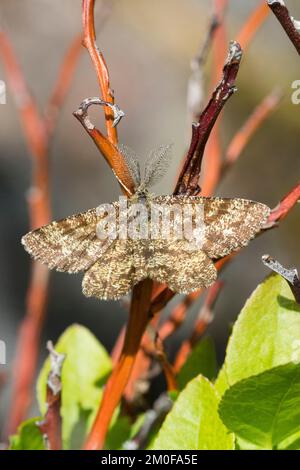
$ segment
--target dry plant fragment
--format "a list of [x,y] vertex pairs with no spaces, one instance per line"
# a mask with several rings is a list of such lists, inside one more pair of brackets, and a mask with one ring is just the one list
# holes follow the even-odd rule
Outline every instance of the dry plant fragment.
[[281,275],[289,284],[295,298],[296,302],[300,304],[300,281],[297,269],[296,268],[288,269],[283,267],[278,261],[274,259],[269,255],[263,255],[262,258],[263,263],[270,269],[275,272]]
[[62,450],[62,419],[60,414],[61,398],[61,372],[65,358],[65,354],[60,354],[56,352],[51,341],[48,341],[47,348],[50,354],[50,370],[47,381],[46,400],[47,409],[45,417],[42,421],[37,424],[44,438],[47,450]]
[[120,109],[118,105],[107,102],[97,97],[92,98],[88,98],[83,101],[79,107],[78,110],[73,113],[75,117],[79,117],[83,120],[85,125],[89,130],[93,130],[95,127],[89,119],[88,114],[88,108],[92,105],[96,105],[107,106],[112,110],[113,114],[113,122],[112,127],[116,127],[120,121],[126,114]]
[[158,425],[162,423],[164,419],[167,414],[171,409],[173,404],[171,400],[167,394],[162,394],[155,402],[153,408],[146,413],[143,425],[136,435],[132,440],[125,442],[124,449],[129,450],[135,450],[144,449],[147,444],[152,432],[156,429]]

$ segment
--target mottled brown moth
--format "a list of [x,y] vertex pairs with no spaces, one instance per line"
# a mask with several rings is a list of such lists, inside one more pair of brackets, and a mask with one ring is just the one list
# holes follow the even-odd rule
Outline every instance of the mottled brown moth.
[[[146,163],[143,179],[141,181],[139,161],[130,150],[125,147],[120,148],[132,175],[137,191],[128,201],[129,209],[138,202],[148,209],[152,203],[169,207],[179,206],[183,208],[188,205],[195,211],[198,206],[202,204],[205,230],[200,248],[191,250],[187,240],[175,238],[172,234],[169,238],[119,239],[100,239],[97,235],[97,226],[101,220],[101,216],[95,208],[49,224],[27,234],[21,239],[25,249],[37,260],[48,265],[50,269],[71,273],[84,272],[82,287],[84,295],[105,299],[117,299],[129,293],[135,284],[146,278],[150,278],[161,283],[166,283],[173,292],[188,293],[203,287],[209,287],[216,279],[217,275],[214,260],[223,257],[244,246],[261,230],[268,218],[270,210],[265,204],[238,198],[208,198],[197,196],[152,196],[148,190],[166,171],[170,156],[170,145],[152,152]],[[120,210],[119,202],[114,202],[113,206],[118,214]]]

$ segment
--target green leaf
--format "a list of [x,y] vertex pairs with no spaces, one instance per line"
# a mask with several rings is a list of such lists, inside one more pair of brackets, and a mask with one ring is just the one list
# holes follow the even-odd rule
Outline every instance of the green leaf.
[[130,419],[126,416],[119,416],[115,421],[110,428],[106,438],[105,449],[108,450],[118,450],[122,449],[122,445],[125,441],[129,440],[131,432],[131,426]]
[[278,445],[278,449],[281,450],[300,450],[300,431],[297,432],[283,441]]
[[300,364],[292,363],[277,367],[238,382],[226,391],[219,406],[219,413],[225,425],[240,438],[265,449],[274,449],[286,439],[300,431]]
[[219,398],[212,384],[205,377],[199,376],[191,381],[179,395],[172,409],[167,416],[151,449],[154,450],[234,450],[234,436],[228,432],[219,417],[218,412],[218,408]]
[[124,450],[123,446],[126,441],[130,441],[136,434],[139,430],[144,421],[144,414],[140,414],[137,418],[133,424],[128,416],[119,416],[115,419],[110,428],[106,438],[105,447],[106,450]]
[[214,384],[215,388],[221,398],[225,392],[229,387],[225,366],[223,365],[219,372],[216,380]]
[[[91,424],[97,410],[102,394],[101,388],[111,370],[111,359],[104,348],[90,331],[84,327],[79,325],[73,325],[67,329],[59,339],[55,347],[58,352],[66,354],[66,358],[62,370],[62,400],[61,413],[63,421],[62,428],[63,440],[65,449],[75,448],[79,448],[86,433]],[[39,403],[42,414],[46,412],[45,396],[46,398],[46,382],[50,367],[49,359],[47,359],[39,376],[37,390]]]
[[9,450],[45,450],[43,438],[41,433],[39,429],[36,424],[39,421],[41,421],[41,418],[33,418],[24,422],[20,425],[18,429],[17,434],[10,437],[10,445]]
[[286,281],[280,275],[271,275],[258,287],[247,301],[236,322],[228,345],[225,363],[227,377],[230,385],[243,379],[280,365],[292,362],[300,362],[300,307],[294,300],[293,295]]
[[177,377],[177,382],[180,389],[184,388],[188,382],[200,374],[201,374],[211,380],[216,376],[217,365],[214,344],[211,338],[207,337],[198,343],[194,348],[181,369]]

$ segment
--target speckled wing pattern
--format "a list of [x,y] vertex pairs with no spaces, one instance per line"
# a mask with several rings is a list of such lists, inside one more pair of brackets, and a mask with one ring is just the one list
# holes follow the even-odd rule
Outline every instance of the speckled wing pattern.
[[127,240],[116,240],[112,246],[87,270],[84,276],[82,284],[82,289],[85,296],[100,298],[105,300],[112,299],[117,299],[125,295],[131,290],[135,283],[135,272],[133,260],[133,242],[128,238]]
[[105,300],[112,299],[116,300],[129,293],[135,284],[148,277],[148,267],[149,251],[148,240],[135,240],[128,239],[124,240],[116,240],[89,270],[84,275],[82,286],[84,295],[88,297],[97,297]]
[[173,204],[186,205],[190,205],[194,208],[198,205],[203,205],[204,209],[204,216],[205,232],[201,249],[212,259],[217,259],[225,256],[247,245],[252,238],[259,232],[266,223],[270,213],[270,208],[261,203],[245,199],[237,198],[221,198],[217,197],[213,198],[186,196],[159,196],[152,199],[155,204],[165,204],[171,207]]
[[[201,203],[204,208],[205,233],[201,249],[191,250],[187,241],[180,239],[170,239],[116,240],[102,241],[97,238],[96,227],[100,219],[95,209],[63,219],[33,231],[24,236],[22,240],[26,250],[35,258],[47,264],[50,268],[71,273],[85,271],[83,282],[83,293],[88,297],[92,296],[103,299],[117,299],[128,293],[136,283],[148,277],[159,282],[167,284],[174,292],[187,293],[212,284],[218,275],[212,260],[220,258],[246,245],[264,225],[270,212],[269,208],[263,204],[241,199],[210,198],[178,196],[158,196],[150,200],[156,204],[172,206],[189,204],[194,208]],[[119,203],[113,203],[117,209]]]
[[172,291],[179,293],[186,294],[195,291],[202,287],[208,287],[217,279],[217,271],[213,263],[204,251],[200,250],[190,250],[188,241],[182,240],[175,240],[171,241],[165,240],[153,240],[151,243],[152,247],[150,256],[147,262],[147,269],[148,277],[161,283],[166,283]]
[[91,209],[85,212],[73,215],[59,221],[55,221],[38,229],[32,231],[23,236],[22,243],[29,254],[35,259],[47,264],[49,268],[70,273],[75,273],[86,270],[106,251],[108,244],[112,241],[103,241],[98,238],[96,232],[96,226],[100,219],[96,212],[96,209]]

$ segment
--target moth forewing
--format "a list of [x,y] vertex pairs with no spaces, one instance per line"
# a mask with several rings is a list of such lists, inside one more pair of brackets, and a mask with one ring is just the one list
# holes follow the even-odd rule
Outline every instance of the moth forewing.
[[266,223],[270,213],[270,209],[264,204],[249,200],[236,198],[229,199],[213,198],[210,201],[206,200],[205,205],[205,240],[203,245],[203,249],[213,260],[225,256],[238,249],[248,245],[250,241],[261,231]]
[[111,240],[101,240],[97,237],[96,228],[99,219],[96,208],[51,223],[28,233],[22,239],[22,243],[29,254],[35,259],[43,263],[48,265],[50,269],[72,273],[83,271],[87,269],[96,261],[112,242]]

